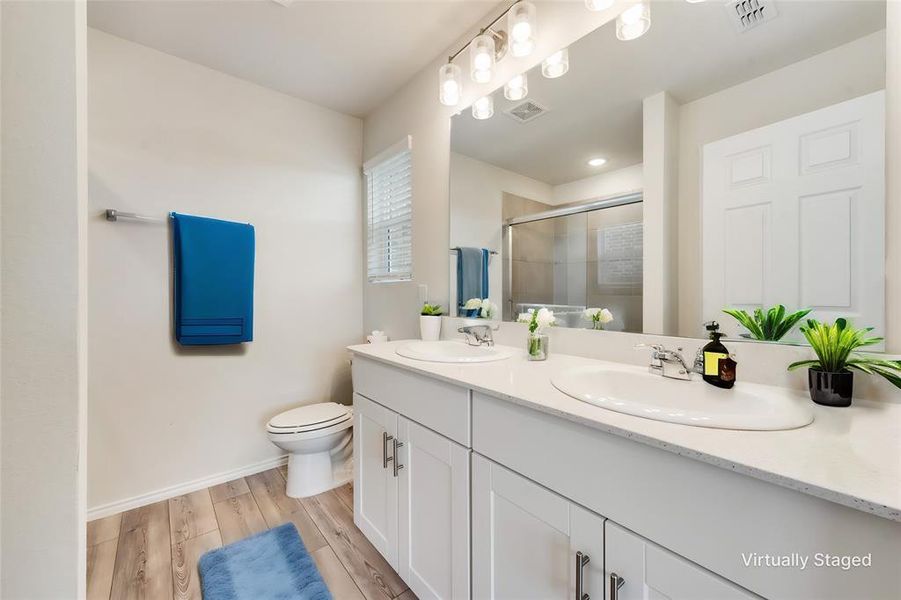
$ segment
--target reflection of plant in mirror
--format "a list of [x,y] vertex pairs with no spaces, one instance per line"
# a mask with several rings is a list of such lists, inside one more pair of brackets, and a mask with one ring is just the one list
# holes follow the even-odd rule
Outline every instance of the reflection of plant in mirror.
[[611,312],[606,308],[589,308],[583,311],[583,318],[592,322],[593,329],[600,330],[604,329],[604,325],[614,320],[614,317]]
[[463,308],[469,311],[475,310],[478,312],[474,316],[478,318],[493,319],[496,315],[498,307],[488,299],[471,298],[466,302]]
[[800,329],[816,354],[818,359],[798,361],[791,364],[787,369],[792,370],[806,366],[812,369],[830,373],[846,372],[851,369],[870,374],[880,375],[897,387],[901,388],[901,360],[892,360],[853,353],[857,348],[873,345],[884,340],[880,337],[866,337],[873,327],[856,329],[848,323],[846,319],[840,318],[830,325],[811,319]]
[[425,303],[421,310],[421,316],[440,316],[444,313],[441,305]]
[[760,308],[755,309],[753,316],[744,310],[740,309],[722,309],[726,313],[733,317],[744,327],[748,330],[753,338],[762,341],[779,341],[802,319],[810,313],[812,309],[804,309],[788,314],[784,305],[778,304],[765,312]]

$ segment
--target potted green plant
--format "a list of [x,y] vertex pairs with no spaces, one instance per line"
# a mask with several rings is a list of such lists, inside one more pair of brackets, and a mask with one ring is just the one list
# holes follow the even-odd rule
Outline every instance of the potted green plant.
[[762,341],[779,341],[805,317],[810,313],[811,309],[804,309],[788,314],[784,305],[779,304],[765,311],[761,308],[755,309],[753,315],[742,309],[723,309],[723,312],[733,317],[748,331],[751,338]]
[[897,387],[901,388],[901,361],[886,359],[870,355],[856,354],[855,349],[880,343],[884,339],[880,337],[867,337],[873,327],[857,329],[850,325],[846,319],[838,318],[832,325],[810,319],[800,329],[818,358],[794,362],[787,369],[792,370],[805,366],[809,368],[808,373],[809,388],[811,399],[816,403],[828,406],[850,406],[852,397],[854,370],[883,377]]
[[420,323],[421,339],[425,341],[436,341],[440,339],[441,317],[443,313],[443,309],[440,305],[425,303],[421,309],[420,318]]

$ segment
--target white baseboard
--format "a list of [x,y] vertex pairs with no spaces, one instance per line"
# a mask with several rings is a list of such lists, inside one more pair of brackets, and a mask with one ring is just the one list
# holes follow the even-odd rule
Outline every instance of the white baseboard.
[[87,512],[87,520],[90,521],[133,509],[216,485],[283,465],[287,462],[287,454],[255,463],[239,468],[165,488],[152,492],[90,508]]

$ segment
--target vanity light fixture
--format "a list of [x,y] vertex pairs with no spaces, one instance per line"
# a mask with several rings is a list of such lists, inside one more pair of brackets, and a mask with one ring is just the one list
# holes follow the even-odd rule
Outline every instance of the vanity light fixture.
[[508,32],[512,54],[516,57],[524,57],[530,55],[535,46],[536,20],[536,10],[535,5],[527,1],[516,2],[508,11]]
[[569,68],[569,63],[568,48],[564,48],[547,57],[542,63],[541,68],[542,75],[546,78],[557,78],[567,73]]
[[651,25],[650,6],[648,2],[638,2],[626,10],[617,17],[616,24],[616,35],[619,40],[626,41],[634,40],[642,36],[649,30]]
[[472,42],[470,46],[470,56],[471,76],[472,80],[478,83],[487,83],[491,81],[495,64],[495,54],[496,50],[494,37],[485,33],[476,37]]
[[586,7],[592,11],[600,11],[605,10],[609,8],[614,4],[614,0],[585,0]]
[[[470,77],[477,83],[489,83],[493,76],[496,63],[504,57],[509,46],[516,57],[526,56],[532,52],[535,46],[536,32],[536,9],[534,4],[525,0],[514,0],[511,6],[496,17],[486,26],[480,29],[477,35],[448,57],[447,63],[439,68],[439,101],[446,106],[456,106],[462,95],[462,82],[459,76],[459,68],[454,65],[455,59],[468,48],[470,53]],[[495,25],[505,17],[507,20],[507,31],[494,29]]]
[[442,105],[449,106],[455,106],[459,103],[462,92],[462,80],[460,67],[452,63],[448,63],[441,66],[439,70],[439,98]]
[[604,165],[607,161],[607,159],[599,157],[595,158],[593,158],[587,161],[588,166],[597,167]]
[[483,120],[487,119],[493,116],[494,112],[494,107],[493,96],[487,95],[476,100],[472,106],[472,115],[474,119]]
[[523,73],[515,76],[506,83],[504,87],[504,97],[509,100],[514,101],[521,100],[527,96],[528,92],[528,82],[526,73]]

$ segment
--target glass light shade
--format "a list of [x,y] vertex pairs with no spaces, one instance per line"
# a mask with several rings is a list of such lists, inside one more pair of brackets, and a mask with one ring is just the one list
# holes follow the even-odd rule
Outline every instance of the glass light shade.
[[547,57],[542,63],[541,67],[542,75],[547,78],[557,78],[567,73],[569,68],[568,48],[564,48]]
[[513,5],[508,13],[508,31],[511,52],[514,57],[522,57],[530,55],[535,46],[536,26],[536,7],[530,2],[524,1]]
[[455,106],[459,103],[462,91],[462,80],[460,67],[452,63],[448,63],[440,67],[439,72],[439,99],[441,103],[446,106]]
[[650,6],[647,2],[640,2],[633,5],[618,16],[616,23],[616,34],[618,39],[624,41],[634,40],[643,35],[648,31],[651,25]]
[[495,41],[493,37],[489,35],[480,35],[473,40],[470,46],[470,54],[471,76],[472,80],[478,83],[489,83],[492,77],[495,64]]
[[585,0],[586,7],[592,11],[600,11],[605,10],[613,5],[614,0]]
[[494,104],[492,95],[488,95],[480,98],[475,101],[472,106],[472,115],[476,120],[483,120],[492,117],[494,113]]
[[504,95],[506,99],[513,101],[521,100],[527,96],[528,92],[528,86],[527,75],[524,73],[514,77],[505,84],[504,89]]

